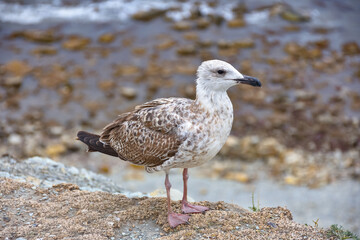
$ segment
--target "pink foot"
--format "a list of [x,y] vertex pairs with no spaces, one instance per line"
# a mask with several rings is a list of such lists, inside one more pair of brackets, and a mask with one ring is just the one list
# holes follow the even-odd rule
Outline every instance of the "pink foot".
[[210,209],[207,207],[195,205],[192,205],[186,202],[182,206],[182,212],[185,213],[203,213],[208,210]]
[[188,223],[188,218],[189,220],[190,216],[183,214],[173,213],[169,213],[168,215],[168,219],[169,225],[173,228],[181,224]]

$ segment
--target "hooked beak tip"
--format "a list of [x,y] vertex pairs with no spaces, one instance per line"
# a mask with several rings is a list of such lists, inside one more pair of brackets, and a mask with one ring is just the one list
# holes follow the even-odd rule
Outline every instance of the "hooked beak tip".
[[243,78],[241,79],[235,79],[236,82],[237,80],[237,82],[242,84],[246,84],[256,87],[260,87],[262,86],[261,82],[257,78],[249,76],[243,75]]

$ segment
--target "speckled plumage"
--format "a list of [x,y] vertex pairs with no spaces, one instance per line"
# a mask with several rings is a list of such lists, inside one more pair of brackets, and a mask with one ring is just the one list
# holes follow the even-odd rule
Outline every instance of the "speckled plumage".
[[145,166],[148,172],[164,170],[166,172],[165,185],[167,193],[168,221],[171,227],[188,222],[189,215],[174,213],[171,209],[169,172],[170,168],[184,168],[183,172],[184,190],[182,202],[182,213],[198,213],[208,211],[208,207],[192,205],[187,200],[187,190],[188,168],[198,166],[213,158],[221,149],[230,133],[233,120],[233,108],[230,100],[226,92],[228,88],[241,83],[256,86],[262,86],[258,79],[240,74],[234,67],[227,63],[219,60],[204,61],[199,67],[197,72],[196,99],[192,100],[183,98],[163,98],[151,101],[135,107],[134,111],[120,115],[118,119],[106,126],[100,136],[82,131],[77,132],[78,139],[88,145],[88,150],[101,152],[112,156],[116,156],[131,163]]
[[118,154],[120,158],[131,163],[146,166],[146,170],[150,172],[162,170],[166,171],[172,168],[188,168],[197,166],[202,164],[214,157],[219,151],[224,144],[230,133],[233,120],[233,108],[230,100],[226,92],[226,88],[236,84],[228,79],[226,84],[212,83],[216,87],[215,91],[211,91],[206,81],[211,81],[202,78],[202,72],[206,72],[218,77],[217,69],[229,68],[239,74],[230,64],[217,60],[212,60],[204,63],[199,67],[197,83],[197,98],[193,100],[182,98],[163,98],[154,100],[137,106],[133,112],[125,113],[121,115],[112,123],[105,127],[100,137],[100,141],[107,145],[110,145]]
[[224,96],[224,101],[220,101],[215,109],[202,106],[202,103],[195,100],[180,98],[165,98],[152,101],[136,107],[135,111],[121,115],[117,120],[105,127],[100,139],[104,143],[110,145],[119,155],[121,159],[140,165],[146,166],[146,170],[150,172],[162,170],[167,170],[171,168],[181,168],[198,166],[215,156],[226,140],[230,132],[233,118],[232,110],[232,106],[227,96]]

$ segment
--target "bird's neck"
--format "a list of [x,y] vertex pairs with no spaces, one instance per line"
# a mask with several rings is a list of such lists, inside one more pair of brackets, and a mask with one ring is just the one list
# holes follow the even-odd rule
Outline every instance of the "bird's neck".
[[196,88],[196,98],[195,102],[203,108],[211,112],[219,112],[226,111],[232,114],[233,109],[232,104],[227,94],[226,90],[216,90],[216,91],[209,89],[207,89],[201,85],[197,85]]

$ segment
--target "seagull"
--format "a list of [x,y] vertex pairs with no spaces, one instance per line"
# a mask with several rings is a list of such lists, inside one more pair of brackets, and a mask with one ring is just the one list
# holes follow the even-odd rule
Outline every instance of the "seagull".
[[[240,84],[246,84],[256,87],[261,87],[261,82],[256,78],[243,75],[230,64],[220,60],[203,61],[197,70],[196,89],[196,99],[178,98],[161,98],[136,106],[132,112],[123,113],[115,120],[106,126],[100,135],[93,134],[83,131],[77,133],[77,139],[88,145],[88,152],[98,152],[113,156],[136,165],[145,166],[146,172],[165,171],[165,184],[167,195],[168,223],[173,228],[181,224],[187,223],[191,213],[203,213],[209,209],[207,207],[190,204],[187,199],[188,168],[199,166],[212,159],[220,150],[225,143],[231,131],[233,120],[233,106],[226,92],[230,87]],[[169,172],[173,168],[183,168],[183,185],[182,214],[173,212],[171,208]]]

